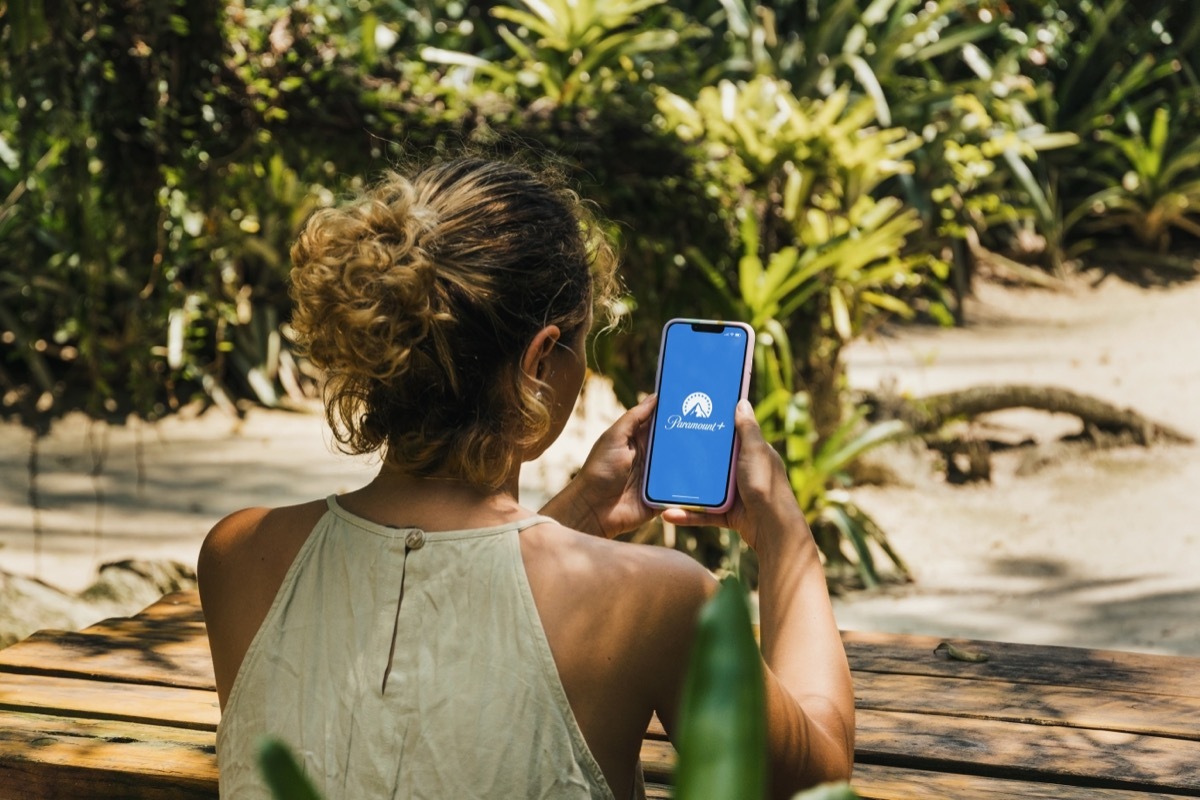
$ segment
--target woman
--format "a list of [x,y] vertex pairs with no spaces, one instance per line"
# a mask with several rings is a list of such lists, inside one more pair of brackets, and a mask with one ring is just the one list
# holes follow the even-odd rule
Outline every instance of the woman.
[[[638,499],[640,451],[653,397],[630,410],[598,440],[579,475],[538,514],[519,505],[519,467],[543,452],[565,427],[585,375],[584,347],[594,308],[611,288],[612,254],[576,197],[550,180],[513,166],[465,158],[429,168],[410,180],[393,174],[346,206],[313,215],[293,249],[294,327],[310,358],[327,372],[326,414],[344,450],[382,455],[378,477],[355,492],[286,508],[240,510],[220,522],[204,542],[199,561],[200,585],[223,715],[218,738],[222,798],[265,797],[254,759],[260,735],[280,735],[299,755],[308,773],[328,798],[624,798],[642,796],[638,749],[653,712],[673,730],[697,611],[716,586],[708,571],[674,550],[611,541],[653,515]],[[747,403],[737,411],[739,501],[718,518],[672,509],[662,515],[673,523],[719,524],[736,529],[760,557],[761,642],[766,669],[771,778],[774,795],[849,773],[853,749],[853,700],[849,674],[815,547],[776,454],[764,441]]]

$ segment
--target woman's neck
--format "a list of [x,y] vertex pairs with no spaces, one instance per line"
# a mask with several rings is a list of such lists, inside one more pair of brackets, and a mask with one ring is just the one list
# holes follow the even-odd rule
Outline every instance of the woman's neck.
[[499,488],[494,489],[447,477],[423,477],[407,475],[386,464],[368,485],[339,497],[339,503],[351,513],[380,524],[402,527],[419,527],[429,530],[450,530],[486,527],[527,517],[531,512],[520,505],[516,491],[519,474],[515,474]]

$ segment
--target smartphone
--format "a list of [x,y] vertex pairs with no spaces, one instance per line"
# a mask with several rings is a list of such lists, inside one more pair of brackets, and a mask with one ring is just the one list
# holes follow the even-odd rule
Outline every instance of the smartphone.
[[642,491],[644,503],[655,508],[678,507],[714,513],[726,512],[732,505],[735,494],[734,472],[738,445],[734,429],[734,414],[737,403],[748,394],[754,343],[753,329],[743,322],[685,319],[670,319],[663,328],[656,383],[657,403],[650,431]]

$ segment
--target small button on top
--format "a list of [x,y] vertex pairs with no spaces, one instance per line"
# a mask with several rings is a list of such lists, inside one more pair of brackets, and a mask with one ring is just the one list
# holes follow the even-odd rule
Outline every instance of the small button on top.
[[407,548],[413,550],[421,549],[425,543],[426,539],[425,534],[422,530],[414,529],[407,534],[405,541]]

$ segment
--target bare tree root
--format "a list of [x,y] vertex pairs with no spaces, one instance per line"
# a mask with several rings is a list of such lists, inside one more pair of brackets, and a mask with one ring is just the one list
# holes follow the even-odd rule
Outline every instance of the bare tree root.
[[902,397],[892,394],[868,394],[864,400],[875,409],[875,417],[900,419],[931,448],[940,451],[946,459],[947,478],[952,482],[959,483],[990,479],[990,455],[993,448],[989,442],[944,433],[943,428],[953,422],[972,419],[989,413],[1016,408],[1026,408],[1078,417],[1082,425],[1081,433],[1074,437],[1076,447],[1084,441],[1092,447],[1109,447],[1135,444],[1145,446],[1161,443],[1190,444],[1195,441],[1189,434],[1162,423],[1150,419],[1131,409],[1118,407],[1096,397],[1057,387],[1022,385],[986,385],[919,398]]

